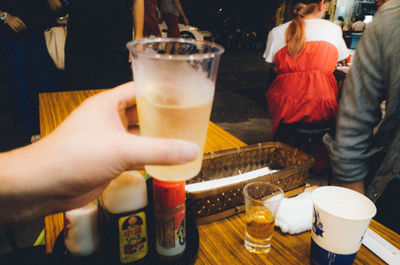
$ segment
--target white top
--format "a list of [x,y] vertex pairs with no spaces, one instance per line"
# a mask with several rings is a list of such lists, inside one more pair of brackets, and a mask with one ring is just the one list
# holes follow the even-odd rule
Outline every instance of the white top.
[[366,23],[362,21],[357,21],[355,22],[354,22],[352,26],[352,30],[357,31],[363,31],[366,25]]
[[[311,41],[324,41],[328,42],[332,44],[337,48],[339,56],[338,61],[343,60],[348,57],[348,50],[342,36],[342,29],[337,25],[333,23],[326,20],[320,19],[305,19],[305,24],[306,42]],[[269,33],[267,41],[266,49],[263,56],[266,62],[274,63],[275,55],[279,50],[286,46],[285,37],[285,33],[288,26],[291,21],[290,21],[272,29]]]
[[344,23],[344,22],[340,20],[337,20],[333,22],[335,24],[339,26],[339,27],[343,27]]

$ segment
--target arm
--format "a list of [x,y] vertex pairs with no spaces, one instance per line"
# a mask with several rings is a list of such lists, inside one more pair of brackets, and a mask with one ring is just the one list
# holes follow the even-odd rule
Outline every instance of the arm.
[[27,29],[27,27],[23,21],[18,17],[4,11],[0,10],[0,14],[2,15],[5,14],[6,16],[4,21],[14,32],[19,33]]
[[144,164],[177,164],[189,162],[199,155],[199,147],[195,144],[178,140],[141,137],[133,134],[136,130],[132,129],[128,131],[129,126],[137,123],[134,83],[128,83],[119,87],[102,93],[88,99],[78,108],[53,132],[48,136],[31,145],[5,153],[0,153],[0,226],[17,221],[27,221],[37,217],[82,206],[98,196],[111,180],[125,170],[142,168]]
[[189,22],[184,12],[181,4],[179,0],[174,0],[174,2],[178,10],[178,11],[184,20],[184,23],[187,25],[189,25]]
[[144,0],[135,0],[133,1],[132,12],[134,28],[134,35],[135,33],[134,39],[142,39],[143,37],[144,16]]
[[341,99],[339,105],[336,133],[334,142],[329,136],[324,136],[324,142],[327,144],[330,154],[333,175],[339,181],[341,185],[349,185],[355,189],[364,190],[363,183],[362,183],[368,172],[367,161],[371,154],[369,153],[373,135],[373,129],[379,122],[381,118],[380,104],[383,100],[385,96],[384,79],[382,67],[384,67],[381,38],[382,31],[377,22],[372,22],[365,32],[357,47],[357,54],[350,72],[345,81]]

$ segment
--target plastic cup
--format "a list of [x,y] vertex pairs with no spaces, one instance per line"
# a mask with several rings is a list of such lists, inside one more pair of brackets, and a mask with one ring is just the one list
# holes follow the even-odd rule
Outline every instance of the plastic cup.
[[181,165],[164,166],[158,165],[146,165],[145,169],[153,177],[163,181],[181,181],[189,179],[197,175],[201,169],[202,157],[208,126],[214,94],[216,79],[220,56],[224,51],[223,47],[214,43],[184,39],[161,38],[145,39],[131,42],[127,45],[131,53],[133,73],[137,91],[137,102],[140,130],[141,135],[150,137],[171,138],[180,139],[194,142],[199,146],[201,155],[191,162]]

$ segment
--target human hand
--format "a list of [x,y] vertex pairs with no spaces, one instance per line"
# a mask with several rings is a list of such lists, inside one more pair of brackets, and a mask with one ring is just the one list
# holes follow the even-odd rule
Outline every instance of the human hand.
[[27,27],[23,21],[18,17],[12,15],[8,13],[5,19],[6,24],[9,25],[10,28],[17,33],[19,33],[22,31],[27,29]]
[[[179,140],[152,138],[138,136],[136,105],[136,92],[134,84],[130,82],[92,97],[88,99],[78,108],[51,134],[29,147],[32,159],[36,157],[35,166],[39,168],[38,173],[40,177],[40,182],[44,184],[41,191],[56,199],[55,211],[61,211],[82,206],[99,195],[112,179],[116,177],[124,170],[139,169],[148,164],[166,165],[186,163],[196,158],[199,154],[199,148],[196,144]],[[35,189],[31,185],[29,189]]]

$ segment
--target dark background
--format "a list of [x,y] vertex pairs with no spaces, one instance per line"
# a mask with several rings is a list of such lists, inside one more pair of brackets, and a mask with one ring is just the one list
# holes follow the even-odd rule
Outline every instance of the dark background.
[[[277,9],[281,4],[283,0],[204,0],[200,1],[196,0],[181,0],[182,5],[191,25],[197,27],[201,30],[207,30],[212,32],[216,42],[225,46],[228,50],[233,49],[260,49],[264,48],[268,32],[275,25],[275,14]],[[236,42],[242,42],[239,48]]]

